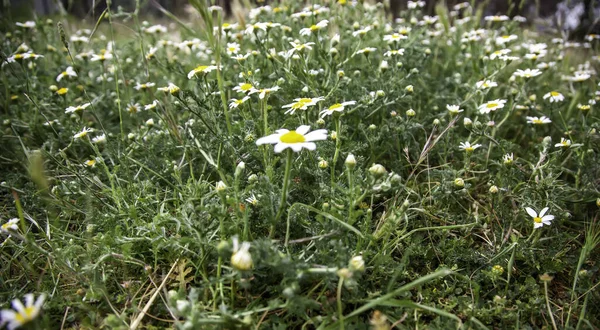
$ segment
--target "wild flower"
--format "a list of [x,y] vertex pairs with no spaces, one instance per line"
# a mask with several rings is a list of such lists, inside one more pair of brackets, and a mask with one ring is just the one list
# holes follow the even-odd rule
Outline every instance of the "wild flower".
[[483,81],[478,81],[476,84],[476,88],[479,89],[488,89],[493,87],[497,87],[499,85],[495,82],[490,80],[481,80]]
[[238,270],[245,271],[250,271],[253,267],[253,262],[251,254],[249,252],[251,245],[249,242],[241,242],[241,246],[236,236],[232,239],[233,243],[233,253],[230,261],[232,266]]
[[256,145],[271,144],[275,144],[274,151],[275,153],[279,153],[288,148],[292,149],[295,152],[299,152],[303,149],[312,150],[316,149],[315,141],[327,140],[327,130],[323,129],[320,129],[309,132],[311,126],[305,125],[301,125],[295,130],[290,131],[286,129],[278,129],[275,134],[263,137],[256,141]]
[[552,122],[548,117],[544,116],[539,117],[527,116],[526,118],[528,123],[532,124],[537,125],[547,124]]
[[471,143],[467,141],[468,142],[461,142],[459,148],[459,149],[463,150],[468,153],[470,153],[474,151],[476,149],[482,146],[480,145],[482,144],[477,144],[471,145]]
[[0,226],[0,231],[2,232],[9,233],[12,231],[17,231],[18,229],[19,218],[12,218],[5,223]]
[[78,106],[70,106],[65,109],[65,113],[72,113],[80,111],[82,111],[91,105],[89,102]]
[[151,88],[155,86],[156,84],[152,82],[148,82],[146,83],[137,83],[134,87],[135,90],[143,90]]
[[501,99],[497,99],[495,100],[489,101],[479,106],[478,110],[479,109],[480,113],[485,114],[489,113],[498,109],[502,109],[504,106],[506,102],[506,100]]
[[248,96],[243,97],[245,98],[240,99],[236,99],[234,98],[230,100],[229,107],[231,109],[237,108],[249,99],[251,98]]
[[268,95],[281,89],[279,86],[273,86],[275,87],[258,89],[253,89],[249,91],[248,95],[252,95],[253,94],[258,93],[260,99],[264,99],[266,95]]
[[34,294],[29,293],[25,295],[25,305],[18,299],[14,299],[12,302],[13,309],[5,309],[0,311],[1,321],[0,327],[8,323],[7,329],[12,330],[22,326],[34,320],[39,314],[44,303],[45,298],[44,294],[40,295],[34,302]]
[[446,107],[450,114],[455,115],[456,115],[464,111],[465,110],[461,109],[459,105],[448,105],[447,103]]
[[554,220],[555,217],[552,215],[546,214],[549,209],[548,207],[543,208],[539,213],[539,214],[534,210],[530,207],[526,207],[525,209],[528,214],[533,218],[534,226],[534,228],[539,228],[545,225],[548,226],[550,225],[552,220]]
[[322,20],[316,24],[309,26],[311,27],[301,29],[299,33],[301,34],[299,35],[307,36],[324,28],[327,27],[327,26],[329,22],[328,20]]
[[168,93],[172,95],[176,95],[180,92],[180,88],[172,83],[169,83],[168,86],[164,87],[161,87],[157,88],[157,90],[162,91],[166,93]]
[[526,70],[517,69],[515,73],[513,73],[514,76],[528,79],[542,74],[542,72],[538,69],[524,69]]
[[75,71],[72,66],[68,66],[65,71],[61,72],[56,78],[56,82],[60,82],[64,77],[77,77],[77,73]]
[[234,87],[233,90],[239,93],[245,93],[247,94],[256,89],[253,84],[249,83],[239,83],[238,86]]
[[73,137],[76,139],[80,139],[86,137],[88,133],[93,132],[94,132],[94,129],[92,128],[83,127],[83,128],[80,132],[76,133]]
[[550,103],[558,102],[562,102],[564,100],[564,96],[560,93],[555,91],[553,91],[544,95],[543,98],[544,100],[548,99]]
[[285,105],[281,108],[290,108],[284,113],[287,114],[294,114],[296,110],[307,110],[308,107],[316,105],[320,101],[324,100],[324,97],[317,97],[315,98],[298,98],[294,99],[295,102]]
[[203,65],[200,65],[189,72],[187,76],[189,80],[190,79],[193,79],[191,78],[198,76],[196,75],[201,74],[203,75],[211,72],[215,70],[217,70],[217,66],[211,65],[207,66]]

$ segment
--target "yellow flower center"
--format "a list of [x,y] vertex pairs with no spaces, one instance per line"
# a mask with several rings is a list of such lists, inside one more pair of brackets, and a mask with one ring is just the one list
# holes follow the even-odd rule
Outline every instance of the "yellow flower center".
[[35,308],[34,306],[30,306],[25,308],[25,310],[21,313],[17,313],[15,317],[15,319],[18,323],[23,324],[32,320],[33,319],[33,315],[35,312]]
[[280,137],[280,141],[284,143],[302,143],[306,141],[304,136],[300,134],[295,131],[288,131],[290,132],[284,134]]
[[249,91],[253,86],[251,84],[247,83],[240,85],[240,89],[243,91]]
[[15,55],[14,56],[15,59],[20,59],[24,58],[24,54],[17,54]]
[[68,73],[65,71],[63,71],[62,74],[64,76],[66,76]]
[[488,103],[486,107],[489,109],[494,108],[499,106],[499,104],[497,103]]
[[557,97],[561,94],[559,93],[554,91],[549,94],[553,97]]
[[67,93],[68,92],[68,88],[63,88],[65,87],[59,89],[59,91],[58,89],[56,93],[59,95],[63,95]]
[[230,47],[227,49],[231,52],[235,52],[236,51],[236,47]]
[[535,223],[541,223],[542,221],[543,220],[539,217],[534,217],[534,219],[533,219]]
[[229,23],[225,23],[221,26],[224,28],[226,28],[230,27],[230,24]]
[[466,152],[470,152],[474,151],[474,148],[471,146],[467,147],[465,149]]
[[315,31],[319,29],[320,28],[316,25],[312,25],[310,28],[311,31]]
[[329,110],[335,110],[339,109],[343,107],[342,104],[338,103],[334,104],[329,107]]
[[406,29],[403,29],[399,30],[399,33],[403,35],[404,35],[408,34],[408,30]]
[[534,119],[532,122],[535,124],[543,124],[543,121],[540,119]]
[[507,39],[511,37],[509,35],[505,35],[500,38]]
[[0,227],[4,230],[8,230],[9,226],[10,228],[10,223],[9,224],[8,222],[4,224]]
[[194,71],[197,72],[203,72],[209,67],[207,66],[199,66],[195,68]]
[[87,162],[85,163],[87,166],[91,166],[90,167],[95,165],[96,161],[92,159],[92,160],[85,161]]

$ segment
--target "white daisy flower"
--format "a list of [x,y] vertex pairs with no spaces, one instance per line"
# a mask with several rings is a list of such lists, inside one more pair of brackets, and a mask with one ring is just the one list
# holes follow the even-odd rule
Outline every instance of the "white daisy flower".
[[479,106],[478,110],[479,109],[480,113],[485,114],[489,113],[492,111],[503,108],[506,102],[506,100],[500,99],[495,99],[497,100],[489,101]]
[[533,218],[534,224],[534,228],[539,228],[545,225],[550,226],[551,222],[555,217],[552,215],[546,214],[549,209],[548,207],[543,208],[538,215],[532,208],[528,207],[524,208],[528,214]]
[[404,34],[399,33],[395,33],[393,34],[384,36],[383,39],[385,41],[389,44],[396,42],[398,42],[401,40],[408,39],[408,37]]
[[217,70],[217,66],[212,65],[208,66],[203,65],[199,66],[190,71],[187,76],[189,80],[190,79],[191,79],[197,75],[198,73],[205,74],[212,72],[213,70]]
[[104,134],[97,136],[92,139],[92,142],[97,144],[101,144],[106,142],[106,135]]
[[310,35],[314,32],[318,31],[326,27],[328,27],[327,26],[329,22],[328,20],[321,20],[320,22],[307,28],[304,28],[300,30],[300,35],[301,35],[305,36]]
[[466,141],[468,142],[461,142],[459,148],[460,149],[465,151],[466,152],[472,152],[476,149],[482,146],[481,144],[477,144],[471,145],[470,142]]
[[155,109],[158,106],[159,102],[158,100],[154,100],[152,103],[144,105],[144,110],[148,111],[149,110]]
[[276,153],[280,153],[285,149],[290,148],[295,152],[299,152],[304,148],[311,150],[316,150],[316,145],[313,141],[327,140],[327,130],[321,129],[316,130],[309,133],[310,126],[306,125],[301,125],[296,130],[290,131],[286,129],[280,129],[274,134],[258,139],[256,143],[257,145],[270,144],[275,144],[274,151]]
[[363,36],[371,30],[371,27],[369,26],[365,27],[365,28],[354,31],[352,34],[354,37],[360,36],[361,37]]
[[31,29],[35,28],[36,27],[36,23],[33,21],[27,21],[23,23],[21,22],[16,22],[15,24],[20,27]]
[[518,77],[525,78],[531,78],[542,74],[542,72],[538,69],[524,69],[526,70],[517,69],[515,73],[513,73],[513,75]]
[[368,55],[368,54],[377,50],[377,48],[371,47],[368,47],[361,49],[356,52],[356,54],[364,54]]
[[464,111],[462,108],[461,110],[459,105],[448,105],[447,103],[446,107],[449,112],[453,115],[456,115]]
[[156,84],[152,82],[148,82],[146,83],[142,83],[144,84],[137,83],[134,89],[138,90],[147,89],[155,86]]
[[113,55],[111,53],[107,52],[108,53],[100,54],[101,55],[96,54],[92,54],[90,61],[94,62],[97,61],[104,62],[104,61],[113,59]]
[[478,81],[476,84],[476,88],[479,89],[488,89],[493,87],[497,87],[498,85],[497,83],[490,80],[481,80],[483,81]]
[[347,102],[333,104],[328,108],[324,110],[323,109],[320,113],[321,118],[323,118],[328,115],[331,115],[336,112],[340,112],[344,111],[345,107],[345,106],[354,105],[356,104],[356,101],[345,101]]
[[91,105],[89,102],[78,106],[70,106],[65,109],[65,113],[73,113],[79,111],[81,111],[85,109]]
[[390,50],[385,53],[384,54],[385,57],[399,56],[403,56],[405,50],[403,49],[399,49],[397,50]]
[[40,312],[45,299],[44,293],[37,298],[34,303],[34,294],[25,294],[25,305],[18,299],[14,299],[12,302],[13,309],[5,309],[0,312],[0,317],[2,321],[2,324],[8,323],[7,329],[12,330],[18,328],[28,323],[36,318]]
[[561,93],[554,91],[548,93],[543,96],[543,99],[549,99],[549,102],[552,103],[557,102],[561,102],[565,99],[563,95]]
[[161,87],[157,88],[157,90],[162,91],[166,93],[169,93],[173,95],[179,93],[180,89],[180,88],[172,83],[169,83],[168,86],[164,87]]
[[59,82],[65,77],[77,77],[77,73],[75,71],[72,66],[68,66],[66,70],[62,72],[56,77],[56,81]]
[[84,127],[82,130],[74,135],[74,138],[77,139],[86,137],[88,133],[95,131],[93,130],[95,129],[91,128]]
[[249,95],[256,94],[254,93],[259,93],[259,97],[260,99],[264,99],[266,95],[277,91],[281,89],[279,86],[275,86],[271,88],[256,89],[252,89],[248,94]]
[[495,15],[493,16],[486,16],[484,19],[487,21],[496,22],[500,22],[509,20],[509,17],[505,15]]
[[0,231],[2,232],[9,233],[12,231],[17,231],[18,229],[18,225],[19,219],[17,218],[12,218],[5,223],[0,226]]
[[226,50],[228,55],[233,55],[237,54],[240,50],[240,46],[238,43],[234,42],[230,43],[227,43],[227,45]]
[[318,102],[324,100],[324,97],[318,97],[316,98],[298,98],[294,99],[295,102],[283,106],[282,108],[288,108],[290,109],[285,112],[285,114],[294,114],[296,110],[307,110],[308,107],[316,105]]
[[255,90],[255,87],[250,83],[239,83],[238,86],[234,87],[233,90],[239,93],[249,93],[253,90]]
[[549,118],[545,116],[537,117],[533,117],[527,116],[526,119],[527,119],[527,123],[538,125],[551,123],[552,122]]
[[248,96],[243,97],[245,98],[240,99],[236,99],[234,98],[230,100],[229,107],[230,109],[237,108],[242,104],[247,101],[247,100],[251,98]]

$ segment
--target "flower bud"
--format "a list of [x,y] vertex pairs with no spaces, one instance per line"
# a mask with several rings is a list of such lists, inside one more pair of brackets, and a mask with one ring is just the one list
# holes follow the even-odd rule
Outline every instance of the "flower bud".
[[472,120],[469,118],[465,117],[463,120],[463,122],[464,126],[468,127],[472,125]]
[[254,183],[258,181],[258,176],[256,174],[252,174],[248,177],[248,181],[251,183]]
[[245,169],[245,164],[242,160],[236,167],[236,169],[234,175],[236,178],[240,176],[243,172]]
[[495,194],[498,192],[498,187],[496,185],[492,185],[489,190],[490,193]]
[[349,263],[349,267],[351,271],[357,271],[361,272],[365,270],[365,263],[362,256],[356,256],[352,258]]
[[337,138],[337,132],[335,131],[331,131],[330,138],[335,141]]
[[369,169],[369,171],[373,176],[378,177],[386,174],[387,172],[387,171],[384,166],[383,166],[379,164],[373,164]]
[[239,270],[244,271],[251,270],[253,267],[253,262],[251,254],[249,253],[250,243],[244,241],[237,250],[237,238],[234,241],[234,252],[231,257],[231,263],[233,267]]
[[499,265],[496,265],[492,267],[492,272],[494,275],[498,275],[498,276],[503,274],[504,273],[504,269],[503,267]]
[[414,88],[413,85],[409,85],[405,87],[405,91],[409,93],[413,93],[414,92]]
[[227,185],[222,181],[218,181],[220,182],[217,182],[215,189],[218,193],[223,192],[227,187]]
[[460,188],[464,187],[465,184],[463,179],[461,178],[457,178],[454,180],[454,184],[456,187],[460,187]]
[[376,92],[376,96],[379,97],[381,97],[385,96],[385,92],[382,90],[377,90]]
[[[353,169],[356,165],[356,161],[355,157],[351,152],[347,157],[345,161],[345,164],[348,168]],[[600,203],[600,198],[598,200]],[[600,204],[599,205],[600,207]]]
[[413,109],[410,109],[406,111],[406,115],[409,117],[413,117],[417,114],[416,113]]
[[319,168],[324,169],[326,169],[328,166],[328,162],[326,160],[322,159],[321,159],[318,164]]

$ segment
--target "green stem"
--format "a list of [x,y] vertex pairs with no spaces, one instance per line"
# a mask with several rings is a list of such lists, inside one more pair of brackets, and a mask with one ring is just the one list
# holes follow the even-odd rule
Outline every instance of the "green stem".
[[340,118],[336,116],[335,118],[336,134],[336,148],[331,166],[331,188],[333,189],[335,181],[335,168],[339,154],[341,142],[341,137],[340,126],[341,128]]
[[291,169],[291,165],[293,156],[293,151],[288,148],[287,153],[286,166],[285,171],[282,191],[281,198],[278,211],[275,217],[271,226],[269,237],[273,239],[275,226],[279,219],[282,215],[286,205],[287,195],[289,185]]
[[546,306],[553,325],[553,329],[556,330],[558,329],[556,323],[551,309],[550,304],[548,293],[548,281],[544,281],[544,289],[546,301]]
[[340,328],[342,330],[344,330],[344,318],[342,306],[341,296],[344,279],[341,275],[340,278],[338,282],[337,291],[337,305],[338,313]]

